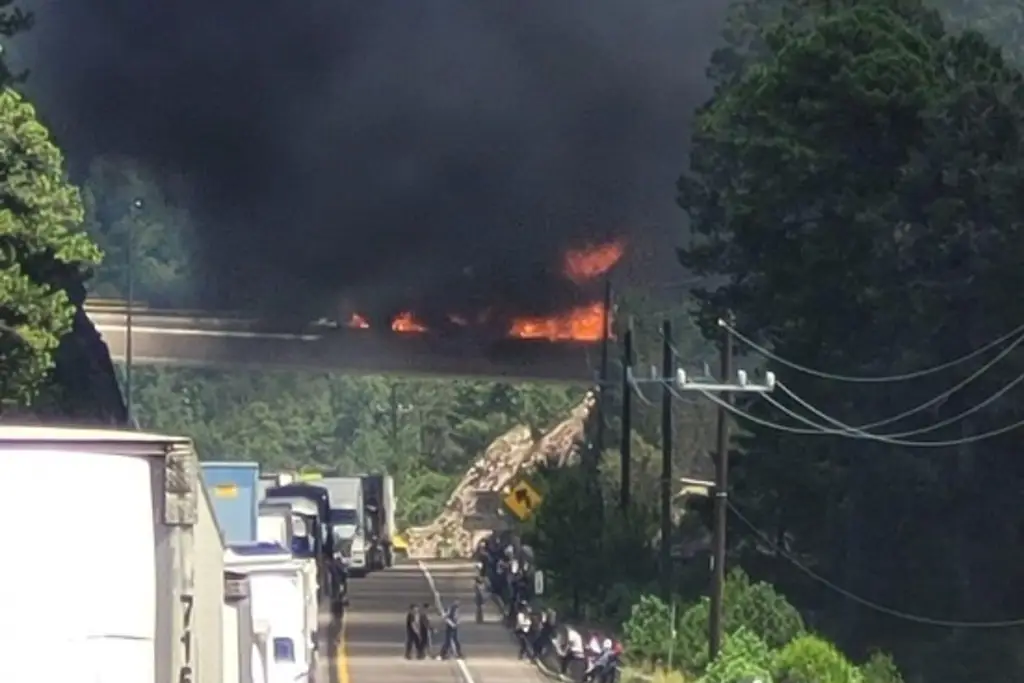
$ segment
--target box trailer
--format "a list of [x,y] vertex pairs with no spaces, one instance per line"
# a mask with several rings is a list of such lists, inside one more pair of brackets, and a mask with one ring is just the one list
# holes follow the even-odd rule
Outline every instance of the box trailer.
[[[0,680],[24,680],[38,676],[40,637],[49,651],[61,653],[45,663],[45,677],[151,683],[220,683],[223,679],[221,653],[223,586],[223,547],[210,505],[200,482],[198,460],[192,442],[188,438],[114,430],[2,426],[0,430],[0,516],[6,520],[4,545],[35,561],[10,563],[0,588],[0,632],[4,633],[6,657],[0,658]],[[46,492],[47,504],[40,505],[40,491]],[[44,489],[31,484],[43,480]]]
[[259,490],[259,464],[252,462],[203,462],[201,465],[202,477],[212,504],[218,524],[228,544],[254,542],[257,534],[257,510]]

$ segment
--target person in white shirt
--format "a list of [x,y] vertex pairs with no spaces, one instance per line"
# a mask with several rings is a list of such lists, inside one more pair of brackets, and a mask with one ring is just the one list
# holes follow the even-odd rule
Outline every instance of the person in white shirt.
[[584,674],[584,681],[594,680],[596,679],[600,680],[604,675],[614,656],[613,642],[607,637],[601,644],[601,648],[600,655],[593,661]]
[[532,660],[532,649],[530,645],[529,635],[532,625],[532,621],[526,605],[521,604],[516,614],[515,633],[520,643],[519,658],[530,657]]
[[566,644],[565,651],[561,653],[561,675],[567,675],[569,667],[573,661],[583,661],[585,657],[585,652],[583,639],[580,633],[570,626],[566,626]]

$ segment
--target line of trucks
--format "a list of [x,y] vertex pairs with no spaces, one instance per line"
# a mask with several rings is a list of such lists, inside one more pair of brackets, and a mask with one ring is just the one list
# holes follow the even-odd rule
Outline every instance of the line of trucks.
[[308,478],[285,474],[262,475],[255,463],[201,462],[189,438],[117,430],[0,426],[0,507],[7,544],[22,560],[10,563],[0,587],[0,632],[4,633],[7,655],[0,659],[0,680],[101,680],[107,683],[316,683],[319,651],[330,623],[346,603],[347,578],[392,565],[394,558],[394,483],[389,475]]

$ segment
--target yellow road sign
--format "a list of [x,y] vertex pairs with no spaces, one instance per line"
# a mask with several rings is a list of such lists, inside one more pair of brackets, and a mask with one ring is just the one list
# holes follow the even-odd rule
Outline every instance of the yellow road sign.
[[514,485],[504,498],[504,503],[513,514],[521,520],[525,520],[531,516],[543,500],[542,496],[527,482],[523,480]]

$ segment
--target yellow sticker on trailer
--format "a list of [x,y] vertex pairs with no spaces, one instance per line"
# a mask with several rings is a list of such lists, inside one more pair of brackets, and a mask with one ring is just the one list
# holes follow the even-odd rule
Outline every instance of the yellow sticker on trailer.
[[316,472],[305,472],[303,473],[299,473],[298,480],[303,481],[310,481],[319,480],[323,479],[323,474]]
[[213,492],[215,497],[222,498],[235,498],[238,494],[238,487],[234,484],[219,484],[214,486]]

